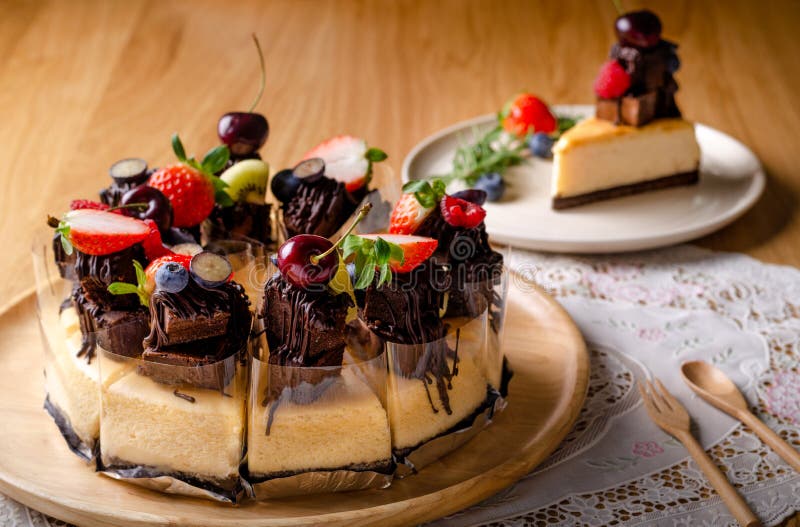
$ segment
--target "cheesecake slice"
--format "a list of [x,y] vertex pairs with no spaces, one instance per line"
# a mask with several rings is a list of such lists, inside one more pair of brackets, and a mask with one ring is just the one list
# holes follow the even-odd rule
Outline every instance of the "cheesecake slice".
[[554,147],[554,167],[552,183],[552,205],[554,209],[563,209],[598,201],[681,185],[689,185],[697,182],[700,153],[692,123],[679,118],[656,119],[641,127],[617,125],[609,121],[592,117],[584,120],[562,135]]

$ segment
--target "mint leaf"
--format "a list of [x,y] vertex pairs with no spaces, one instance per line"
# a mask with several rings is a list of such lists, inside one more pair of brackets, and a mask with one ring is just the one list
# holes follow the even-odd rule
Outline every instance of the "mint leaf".
[[374,249],[376,261],[379,265],[387,264],[391,255],[391,249],[388,242],[379,237],[378,237],[374,245]]
[[342,250],[344,254],[344,258],[347,259],[351,255],[359,251],[364,244],[367,240],[356,235],[348,235],[344,240],[342,246]]
[[358,278],[354,286],[355,289],[363,289],[369,286],[373,281],[375,274],[375,266],[376,264],[374,256],[370,254],[364,258],[364,262],[360,270],[358,264],[356,264],[356,269],[358,274]]
[[106,288],[110,293],[115,295],[134,294],[138,294],[138,288],[136,285],[123,282],[113,282]]
[[67,255],[72,255],[73,251],[73,246],[69,240],[62,234],[60,236],[60,240],[62,247],[64,251]]
[[371,162],[380,162],[385,160],[389,157],[385,152],[377,148],[372,147],[368,149],[365,155],[366,159],[367,159]]
[[219,145],[206,153],[201,163],[201,165],[204,171],[210,174],[215,174],[224,168],[230,157],[230,151],[226,145]]
[[133,260],[133,263],[137,280],[138,288],[144,289],[147,281],[147,277],[141,264],[138,260]]
[[179,137],[177,133],[172,134],[172,144],[173,150],[176,156],[179,160],[184,162],[187,161],[186,156],[185,150]]

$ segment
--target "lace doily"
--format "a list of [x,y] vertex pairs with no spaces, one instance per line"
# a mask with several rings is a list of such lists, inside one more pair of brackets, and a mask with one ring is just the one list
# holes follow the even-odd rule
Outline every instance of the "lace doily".
[[[581,329],[589,344],[592,370],[587,400],[574,429],[551,457],[526,478],[487,501],[434,523],[438,525],[487,525],[509,527],[528,525],[596,526],[613,525],[732,526],[736,524],[681,445],[653,425],[644,413],[635,385],[637,377],[658,376],[687,407],[697,425],[695,434],[766,525],[774,525],[800,508],[800,476],[747,429],[693,395],[679,378],[678,364],[693,358],[708,359],[727,372],[744,392],[754,412],[793,446],[800,447],[800,270],[763,264],[743,255],[715,253],[688,245],[639,254],[598,257],[566,257],[515,251],[508,261],[522,277],[514,286],[525,287],[527,278],[536,281],[564,305]],[[0,496],[0,526],[64,526]]]
[[567,257],[515,251],[510,266],[526,279],[532,279],[560,301],[579,325],[589,345],[592,370],[587,400],[575,427],[555,453],[533,473],[510,488],[479,505],[439,521],[436,525],[487,525],[509,527],[528,525],[619,525],[730,526],[737,525],[697,467],[679,443],[653,425],[647,417],[635,387],[636,378],[656,376],[687,406],[695,425],[695,434],[766,525],[775,525],[800,508],[800,476],[747,429],[695,396],[680,379],[678,367],[682,361],[700,358],[711,361],[729,374],[743,391],[755,413],[792,445],[800,447],[800,271],[793,268],[765,265],[743,255],[715,253],[688,245],[644,253],[598,257]]

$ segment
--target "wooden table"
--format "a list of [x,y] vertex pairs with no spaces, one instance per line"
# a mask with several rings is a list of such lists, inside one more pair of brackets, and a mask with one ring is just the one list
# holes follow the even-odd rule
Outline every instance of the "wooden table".
[[[592,81],[613,39],[614,7],[607,0],[511,1],[469,0],[433,1],[213,1],[201,2],[43,1],[1,0],[0,5],[0,159],[5,165],[0,177],[0,239],[5,245],[0,263],[0,305],[6,305],[33,285],[29,249],[33,232],[44,225],[46,213],[61,213],[73,197],[93,197],[107,182],[107,168],[120,157],[141,156],[156,166],[172,160],[169,135],[178,130],[189,150],[200,154],[216,143],[216,119],[227,111],[246,110],[258,87],[258,66],[249,35],[255,31],[264,46],[269,78],[259,110],[268,116],[272,132],[263,153],[276,169],[291,165],[311,146],[336,133],[354,133],[385,149],[397,173],[406,154],[419,139],[456,121],[496,110],[515,92],[529,89],[553,104],[592,102]],[[681,43],[680,103],[686,116],[723,130],[747,143],[761,159],[770,177],[766,192],[754,209],[732,226],[697,242],[713,249],[745,252],[766,261],[800,266],[800,220],[795,213],[800,194],[800,64],[797,59],[800,1],[647,1],[622,0],[629,9],[645,4],[661,15],[667,37]]]

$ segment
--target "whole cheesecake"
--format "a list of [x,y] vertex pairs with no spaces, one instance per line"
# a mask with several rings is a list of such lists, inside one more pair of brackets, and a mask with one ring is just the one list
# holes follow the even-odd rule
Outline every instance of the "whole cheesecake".
[[561,209],[601,200],[697,182],[700,153],[692,123],[679,118],[656,119],[641,127],[618,125],[606,120],[593,117],[579,123],[562,135],[554,147],[554,171],[551,190],[554,209]]

